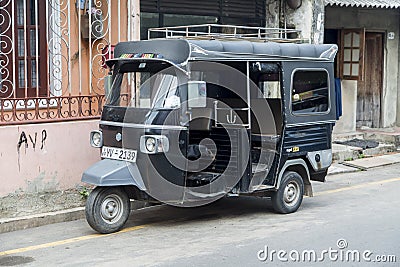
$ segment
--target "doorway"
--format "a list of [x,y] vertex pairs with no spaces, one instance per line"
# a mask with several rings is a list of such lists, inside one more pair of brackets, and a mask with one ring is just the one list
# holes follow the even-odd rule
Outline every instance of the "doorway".
[[356,124],[357,128],[364,126],[372,128],[377,128],[381,127],[381,106],[383,86],[383,64],[384,54],[383,47],[384,33],[366,32],[365,35],[364,69],[364,78],[362,81],[358,81]]

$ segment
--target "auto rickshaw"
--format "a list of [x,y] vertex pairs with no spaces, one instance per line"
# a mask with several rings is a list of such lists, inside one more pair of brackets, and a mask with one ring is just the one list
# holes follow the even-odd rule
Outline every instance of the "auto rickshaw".
[[311,180],[324,182],[332,159],[331,137],[337,114],[333,65],[337,49],[337,45],[323,44],[319,45],[275,42],[263,40],[230,38],[218,38],[214,35],[210,38],[170,38],[123,42],[115,46],[114,57],[106,62],[110,71],[110,86],[106,86],[106,100],[99,124],[99,129],[90,133],[91,145],[101,149],[101,160],[90,167],[83,173],[82,181],[95,186],[87,199],[86,218],[91,227],[101,233],[111,233],[121,229],[129,217],[131,200],[160,203],[182,207],[192,207],[207,204],[226,196],[246,196],[270,197],[274,211],[285,214],[295,212],[302,203],[303,195],[312,196]]

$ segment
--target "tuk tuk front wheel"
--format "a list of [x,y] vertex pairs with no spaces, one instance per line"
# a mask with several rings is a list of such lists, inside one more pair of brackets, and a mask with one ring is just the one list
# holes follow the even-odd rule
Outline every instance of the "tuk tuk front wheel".
[[101,233],[112,233],[118,231],[123,227],[129,216],[130,212],[130,200],[127,193],[121,187],[96,187],[90,194],[86,203],[85,213],[88,224],[95,230]]
[[302,177],[296,172],[290,171],[286,171],[283,175],[281,183],[278,190],[272,195],[272,202],[273,208],[276,212],[284,214],[291,213],[295,212],[299,208],[301,204],[303,199],[304,187],[304,183]]

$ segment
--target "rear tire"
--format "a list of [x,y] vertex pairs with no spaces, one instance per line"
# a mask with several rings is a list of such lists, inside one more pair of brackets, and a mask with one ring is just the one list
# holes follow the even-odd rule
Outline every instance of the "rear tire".
[[300,206],[302,202],[304,191],[304,183],[302,177],[296,172],[292,171],[288,171],[283,174],[281,183],[278,190],[273,194],[271,199],[272,201],[273,208],[277,213],[286,214],[295,212]]
[[85,213],[88,224],[95,230],[100,233],[112,233],[121,229],[128,219],[130,212],[130,200],[127,193],[121,187],[96,187],[89,196],[86,203]]

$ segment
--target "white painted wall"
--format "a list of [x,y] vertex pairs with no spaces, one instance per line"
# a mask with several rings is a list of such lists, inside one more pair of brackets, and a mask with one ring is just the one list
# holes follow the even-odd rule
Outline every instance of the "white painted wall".
[[[89,143],[89,134],[91,130],[98,129],[98,120],[92,120],[88,121],[64,122],[9,126],[2,126],[0,132],[0,169],[2,172],[0,176],[0,197],[6,196],[12,193],[34,193],[38,192],[62,190],[76,187],[80,182],[82,172],[92,164],[100,159],[98,149],[92,148]],[[24,140],[22,132],[24,132],[27,138],[26,142],[20,142]]]
[[357,99],[357,81],[351,80],[345,80],[341,82],[342,88],[342,108],[343,114],[339,120],[336,124],[333,130],[335,134],[347,133],[351,133],[356,131],[356,111],[357,105],[356,107]]

